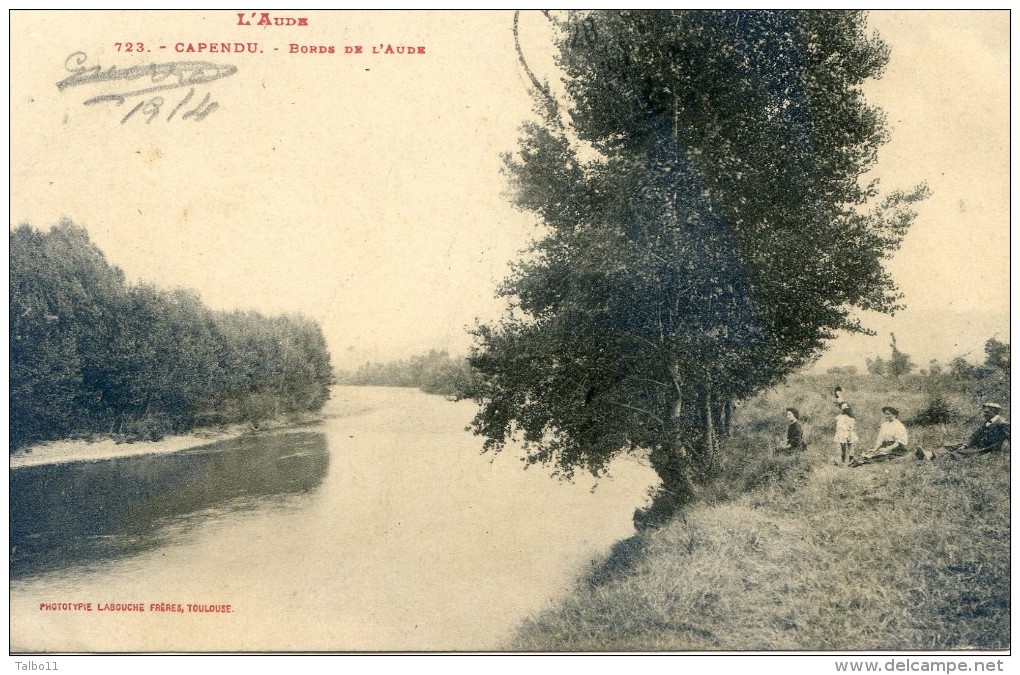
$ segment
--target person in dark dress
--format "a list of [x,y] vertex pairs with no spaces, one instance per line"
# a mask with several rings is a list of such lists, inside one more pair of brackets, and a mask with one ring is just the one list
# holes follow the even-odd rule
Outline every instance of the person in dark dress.
[[799,420],[799,412],[796,408],[790,407],[786,409],[786,416],[788,423],[786,440],[785,444],[778,449],[783,452],[801,452],[807,449],[804,439],[803,427]]

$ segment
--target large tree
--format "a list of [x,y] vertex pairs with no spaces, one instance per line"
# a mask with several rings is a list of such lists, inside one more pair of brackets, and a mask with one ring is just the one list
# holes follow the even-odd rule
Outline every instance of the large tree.
[[877,36],[867,36],[862,13],[839,11],[677,11],[576,12],[554,20],[563,87],[551,87],[532,76],[538,121],[523,125],[518,151],[505,158],[517,205],[541,218],[544,233],[501,290],[512,308],[499,324],[478,326],[472,364],[484,377],[474,429],[486,437],[486,450],[499,450],[514,437],[523,442],[529,463],[546,463],[569,477],[578,467],[599,475],[620,451],[648,451],[665,491],[682,504],[694,484],[710,475],[733,401],[775,383],[816,357],[837,331],[865,331],[853,317],[854,309],[894,312],[901,297],[883,264],[898,247],[914,215],[908,205],[924,196],[924,187],[879,198],[877,181],[864,181],[886,136],[881,112],[865,103],[860,84],[882,73],[889,51]]

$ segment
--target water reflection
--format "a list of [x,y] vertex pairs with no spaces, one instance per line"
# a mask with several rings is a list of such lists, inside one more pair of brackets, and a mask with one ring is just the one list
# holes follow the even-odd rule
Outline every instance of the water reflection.
[[146,550],[177,537],[199,524],[228,512],[290,504],[296,496],[312,493],[322,484],[329,465],[328,441],[323,433],[302,431],[234,439],[171,455],[137,457],[20,468],[10,471],[10,575],[16,578],[81,563],[94,562]]

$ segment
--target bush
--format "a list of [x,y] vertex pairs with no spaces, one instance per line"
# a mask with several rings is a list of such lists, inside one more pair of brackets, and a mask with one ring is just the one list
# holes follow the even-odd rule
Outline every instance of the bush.
[[262,421],[275,417],[278,412],[275,399],[269,395],[258,393],[252,393],[243,399],[241,403],[241,412],[244,419],[250,423],[253,428],[257,429]]
[[159,441],[168,434],[174,432],[168,420],[151,416],[147,416],[142,418],[125,421],[121,427],[121,433],[116,442],[131,443],[145,441]]
[[942,394],[936,393],[931,396],[925,408],[921,410],[913,420],[913,424],[921,426],[928,426],[951,423],[957,420],[960,416],[958,412],[953,408]]

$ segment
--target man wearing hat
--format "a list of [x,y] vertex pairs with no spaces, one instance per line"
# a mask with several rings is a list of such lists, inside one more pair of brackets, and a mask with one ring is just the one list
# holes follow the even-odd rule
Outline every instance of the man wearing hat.
[[943,446],[934,451],[920,449],[915,452],[915,456],[919,459],[934,459],[943,455],[954,456],[964,456],[1002,450],[1008,451],[1010,446],[1010,424],[1001,417],[1001,405],[990,401],[983,404],[982,409],[982,415],[985,421],[971,436],[967,442]]
[[907,454],[908,434],[907,429],[899,419],[899,410],[893,406],[887,405],[882,408],[884,420],[879,429],[874,446],[870,451],[863,454],[852,466],[858,466],[862,464],[884,461]]

